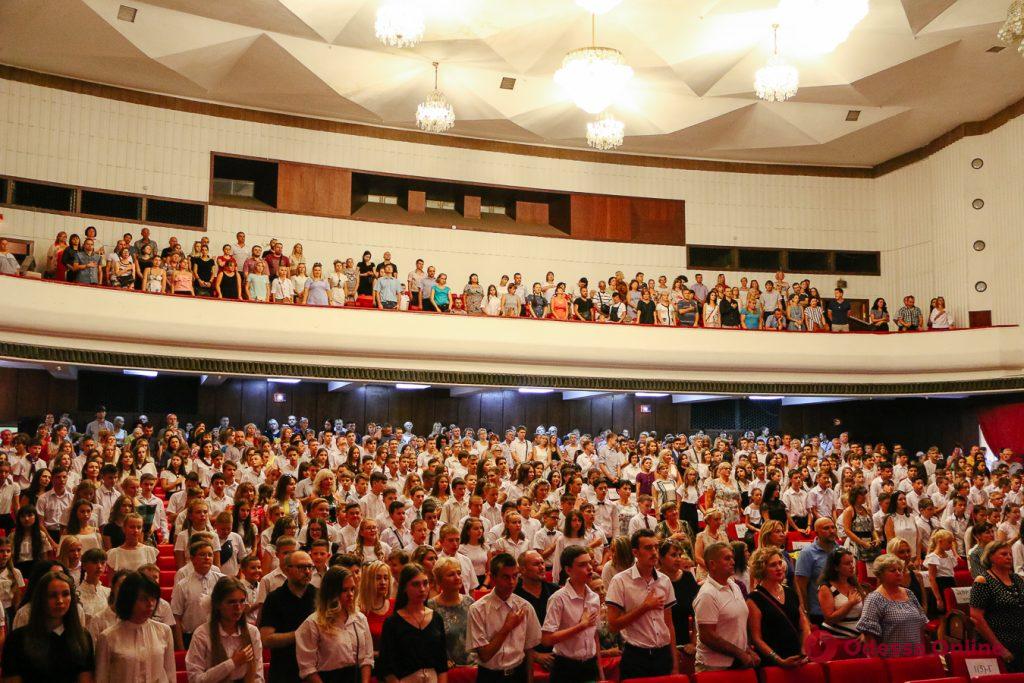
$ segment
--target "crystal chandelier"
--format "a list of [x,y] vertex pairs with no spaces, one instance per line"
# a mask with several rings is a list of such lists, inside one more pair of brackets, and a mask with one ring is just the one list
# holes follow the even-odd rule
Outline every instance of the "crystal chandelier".
[[767,64],[756,72],[755,81],[755,93],[758,98],[770,102],[782,102],[792,97],[797,93],[799,84],[799,72],[795,67],[789,64],[779,55],[778,46],[778,32],[779,24],[774,24],[773,29],[773,50]]
[[422,39],[425,31],[425,19],[423,11],[418,0],[387,0],[379,7],[376,15],[375,28],[376,37],[388,46],[401,48],[412,47]]
[[576,0],[577,4],[593,14],[603,14],[609,11],[619,4],[620,4],[621,0]]
[[606,113],[596,120],[587,123],[587,141],[588,145],[602,151],[618,148],[623,143],[624,135],[624,123]]
[[787,53],[807,56],[831,53],[848,38],[852,30],[867,16],[869,8],[869,0],[782,0],[778,9],[779,22],[782,26],[783,40]]
[[1008,10],[1006,21],[1000,29],[997,35],[999,40],[1010,45],[1018,44],[1018,51],[1024,55],[1024,0],[1014,0]]
[[416,121],[419,128],[425,132],[436,133],[443,133],[452,128],[455,122],[454,110],[452,106],[438,88],[438,62],[432,62],[435,71],[434,88],[428,98],[417,106]]
[[594,42],[595,30],[595,19],[592,15],[592,46],[572,50],[565,56],[562,66],[554,75],[555,82],[566,91],[577,106],[591,114],[597,114],[605,110],[621,92],[633,76],[633,69],[627,65],[621,52],[613,48],[596,46]]

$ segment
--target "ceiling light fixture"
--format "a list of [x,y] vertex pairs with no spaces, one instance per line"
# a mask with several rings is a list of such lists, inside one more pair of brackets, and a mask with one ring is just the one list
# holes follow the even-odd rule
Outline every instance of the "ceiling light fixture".
[[385,0],[378,9],[375,22],[375,36],[389,47],[405,48],[414,46],[422,39],[425,31],[425,18],[422,8],[417,0]]
[[439,62],[433,62],[434,72],[434,89],[425,101],[418,105],[416,113],[416,121],[419,128],[425,132],[436,133],[444,133],[453,127],[455,122],[455,116],[453,107],[438,88],[438,76]]
[[593,14],[604,14],[620,4],[621,0],[576,0],[577,4]]
[[395,388],[399,390],[420,390],[429,389],[430,385],[425,384],[403,383],[395,383]]
[[570,51],[563,60],[562,66],[554,75],[555,83],[564,89],[576,105],[590,114],[598,114],[605,110],[621,92],[633,77],[633,69],[627,65],[621,52],[615,48],[596,46],[596,17],[592,14],[592,37],[591,46]]
[[772,28],[773,34],[773,47],[767,65],[758,70],[755,77],[755,92],[757,97],[768,102],[782,102],[792,97],[797,93],[799,84],[799,72],[795,67],[789,64],[779,55],[778,44],[778,34],[779,24],[774,24]]
[[596,120],[587,123],[587,142],[589,146],[602,151],[611,150],[622,145],[624,138],[624,123],[616,119],[609,113],[605,113]]
[[1024,54],[1024,0],[1014,0],[1008,8],[1007,17],[1003,25],[1000,29],[997,34],[998,39],[1009,45],[1017,44],[1019,53]]
[[782,0],[778,9],[778,20],[783,29],[783,43],[788,54],[811,55],[821,55],[830,53],[847,40],[853,29],[867,16],[869,9],[869,0]]
[[124,375],[132,376],[136,376],[148,378],[155,378],[159,375],[157,371],[148,370],[124,369],[123,372]]
[[554,392],[554,390],[549,388],[539,388],[527,387],[525,388],[519,388],[517,392],[524,394],[549,394]]

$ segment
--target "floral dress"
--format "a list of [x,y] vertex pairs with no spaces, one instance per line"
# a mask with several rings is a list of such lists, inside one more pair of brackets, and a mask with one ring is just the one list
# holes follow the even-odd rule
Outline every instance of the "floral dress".
[[723,524],[728,524],[732,522],[739,522],[741,517],[741,507],[742,495],[738,487],[732,484],[727,484],[716,478],[711,484],[711,487],[714,491],[714,507],[722,512],[723,516]]
[[466,639],[468,628],[468,614],[470,605],[474,602],[470,596],[462,595],[460,604],[456,606],[447,606],[439,604],[436,598],[428,601],[427,606],[439,614],[443,620],[448,659],[456,666],[477,665],[477,658],[475,653],[467,650]]

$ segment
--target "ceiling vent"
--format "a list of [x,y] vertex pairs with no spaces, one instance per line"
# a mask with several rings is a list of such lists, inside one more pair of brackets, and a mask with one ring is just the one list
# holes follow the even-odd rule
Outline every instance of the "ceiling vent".
[[121,5],[118,10],[117,19],[124,21],[131,23],[134,23],[137,12],[137,8],[130,7],[125,5]]
[[503,77],[500,84],[500,88],[506,90],[513,90],[516,83],[516,79],[511,77]]
[[1002,45],[995,45],[986,50],[986,52],[991,53],[998,53],[1005,49],[1006,46]]
[[853,122],[858,121],[861,114],[861,110],[849,110],[846,116],[845,120],[849,122]]

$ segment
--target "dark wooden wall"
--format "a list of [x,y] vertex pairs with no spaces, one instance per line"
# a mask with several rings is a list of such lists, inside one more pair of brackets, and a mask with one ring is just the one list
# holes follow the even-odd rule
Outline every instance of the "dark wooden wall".
[[20,419],[28,417],[41,418],[48,412],[59,414],[65,412],[73,413],[77,406],[77,381],[57,380],[46,371],[0,368],[0,420],[5,424],[17,424]]

